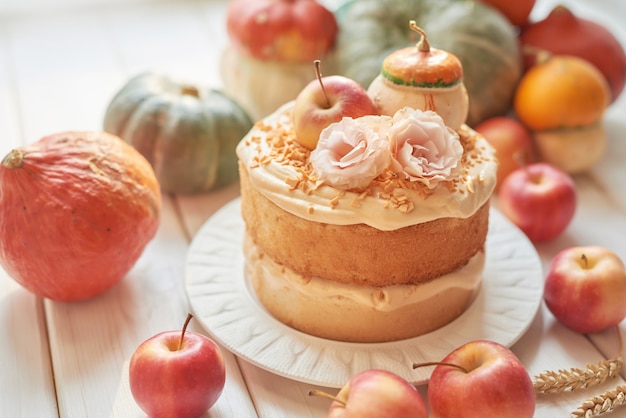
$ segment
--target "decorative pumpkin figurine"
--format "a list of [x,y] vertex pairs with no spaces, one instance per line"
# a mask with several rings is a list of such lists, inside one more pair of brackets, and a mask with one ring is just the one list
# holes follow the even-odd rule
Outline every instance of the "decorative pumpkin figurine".
[[368,93],[372,98],[380,114],[392,116],[399,110],[406,106],[416,109],[435,111],[441,116],[447,126],[455,130],[459,129],[465,122],[468,112],[469,101],[467,92],[463,82],[463,69],[459,60],[453,55],[445,51],[430,47],[426,33],[416,25],[415,21],[410,21],[409,26],[421,36],[420,40],[416,47],[409,47],[398,50],[387,56],[382,65],[382,71],[369,86]]
[[94,297],[111,288],[126,275],[157,231],[161,207],[161,197],[159,185],[150,165],[141,154],[118,137],[102,132],[66,132],[47,136],[32,144],[12,150],[0,163],[0,262],[10,276],[34,294],[59,301],[77,301]]
[[163,191],[168,192],[188,194],[204,192],[237,179],[237,158],[235,152],[236,145],[252,126],[252,122],[246,112],[232,99],[219,91],[182,83],[160,74],[144,73],[129,80],[114,97],[109,105],[104,118],[104,130],[119,136],[138,150],[152,165]]
[[337,22],[332,12],[315,0],[230,0],[227,11],[227,29],[231,45],[224,50],[220,65],[220,71],[226,91],[244,107],[254,120],[263,118],[285,103],[294,99],[302,89],[314,76],[312,62],[317,59],[321,60],[328,74],[333,73],[333,66],[330,53],[334,46],[338,30]]
[[463,66],[463,82],[469,94],[469,109],[466,124],[473,126],[490,117],[506,114],[510,110],[516,86],[522,74],[522,60],[515,27],[500,13],[491,7],[472,0],[349,0],[335,11],[340,29],[335,50],[335,66],[338,73],[355,80],[364,86],[369,86],[380,73],[382,63],[391,52],[415,44],[418,35],[407,26],[407,20],[411,19],[428,34],[429,43],[456,56]]

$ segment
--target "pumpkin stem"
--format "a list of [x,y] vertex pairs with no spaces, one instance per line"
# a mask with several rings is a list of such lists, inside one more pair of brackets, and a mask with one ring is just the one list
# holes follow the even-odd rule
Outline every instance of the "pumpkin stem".
[[14,149],[8,153],[3,159],[2,163],[6,168],[11,169],[18,168],[23,166],[24,153],[18,149]]
[[430,45],[428,41],[426,32],[423,29],[418,26],[414,20],[409,21],[409,27],[414,31],[420,34],[420,39],[416,46],[420,52],[429,52],[430,50]]
[[552,57],[552,53],[545,49],[531,45],[527,45],[522,48],[522,54],[527,55],[534,56],[535,62],[537,64],[542,64],[548,61]]
[[194,86],[188,85],[183,85],[181,88],[181,94],[184,95],[189,95],[197,98],[199,97],[199,93],[198,89]]
[[314,63],[316,76],[321,86],[322,91],[326,100],[327,109],[332,107],[329,99],[322,81],[321,66],[321,61],[319,60],[314,60]]

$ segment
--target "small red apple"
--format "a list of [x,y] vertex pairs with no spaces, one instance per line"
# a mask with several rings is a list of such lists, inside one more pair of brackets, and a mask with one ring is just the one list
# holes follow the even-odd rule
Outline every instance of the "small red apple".
[[131,392],[139,407],[152,418],[195,418],[203,414],[217,401],[223,390],[226,376],[224,362],[221,350],[212,340],[201,334],[193,332],[185,332],[192,315],[188,315],[182,331],[170,331],[162,332],[144,341],[132,355],[129,367],[129,380]]
[[323,396],[333,400],[328,412],[328,418],[429,418],[423,398],[413,385],[401,377],[391,372],[378,369],[371,369],[355,374],[339,392],[336,397],[317,390],[308,392],[312,395]]
[[535,162],[537,158],[532,136],[526,127],[519,120],[505,116],[498,116],[486,120],[477,125],[474,129],[485,137],[485,138],[495,149],[499,164],[497,175],[497,188],[501,184],[508,175],[519,168],[531,163]]
[[295,100],[293,112],[293,123],[297,141],[307,148],[312,150],[316,147],[321,131],[332,123],[338,122],[344,117],[356,118],[361,116],[377,114],[375,105],[365,89],[357,82],[344,76],[336,75],[321,77],[320,64],[316,59],[315,64],[317,79],[310,82],[298,95]]
[[599,246],[582,246],[568,248],[558,253],[551,261],[545,281],[544,298],[547,306],[557,320],[577,333],[589,333],[598,332],[620,323],[626,316],[626,269],[621,259],[613,252],[606,248]]
[[530,164],[517,170],[507,176],[499,188],[498,199],[500,210],[506,216],[527,235],[530,240],[536,243],[553,239],[563,232],[571,221],[575,213],[577,204],[577,195],[575,185],[570,175],[559,169],[547,163],[542,162]]
[[453,351],[437,364],[431,375],[428,386],[428,401],[433,418],[465,418],[486,417],[533,418],[536,403],[535,391],[530,377],[526,369],[511,350],[495,341],[477,340],[466,343]]

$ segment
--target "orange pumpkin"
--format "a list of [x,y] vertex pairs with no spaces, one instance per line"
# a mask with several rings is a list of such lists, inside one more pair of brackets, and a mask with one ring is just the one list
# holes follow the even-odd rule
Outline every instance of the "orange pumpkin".
[[608,84],[602,73],[587,61],[574,56],[560,55],[554,55],[547,57],[526,72],[520,81],[514,97],[514,109],[520,120],[529,128],[536,131],[560,128],[573,128],[585,126],[596,123],[602,119],[604,112],[610,101],[610,92]]
[[509,20],[512,25],[519,26],[523,26],[527,24],[529,20],[529,17],[535,4],[535,0],[517,0],[513,1],[509,0],[479,0],[479,1],[492,7],[499,11]]
[[149,162],[132,147],[116,136],[102,132],[67,132],[47,136],[33,144],[12,150],[0,163],[0,262],[10,276],[27,289],[37,295],[60,301],[76,301],[94,297],[111,288],[127,274],[157,231],[161,207],[160,188]]
[[227,31],[234,43],[255,58],[262,60],[273,60],[281,62],[309,62],[327,54],[333,48],[338,29],[337,22],[332,12],[316,0],[230,0],[227,11]]
[[417,25],[415,21],[409,21],[409,27],[420,35],[420,39],[416,46],[398,49],[388,55],[383,61],[381,72],[368,87],[368,93],[372,98],[380,114],[392,116],[400,109],[406,106],[423,110],[432,110],[440,114],[446,125],[453,129],[459,129],[466,120],[468,114],[469,102],[467,91],[463,82],[463,68],[461,63],[455,55],[447,51],[431,47],[425,31]]

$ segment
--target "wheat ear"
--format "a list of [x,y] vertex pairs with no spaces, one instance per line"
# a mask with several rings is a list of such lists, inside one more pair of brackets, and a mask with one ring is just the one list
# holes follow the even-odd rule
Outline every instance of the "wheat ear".
[[536,394],[560,393],[567,391],[572,391],[587,388],[604,382],[609,378],[615,377],[623,367],[623,345],[621,335],[617,327],[620,349],[618,355],[614,358],[602,361],[596,364],[588,364],[584,369],[576,368],[572,368],[567,370],[563,369],[556,371],[546,371],[534,377],[533,382]]
[[577,409],[571,413],[570,418],[588,418],[597,416],[606,412],[609,412],[618,407],[626,404],[626,385],[618,385],[615,389],[607,391],[600,395],[595,396],[588,399]]

